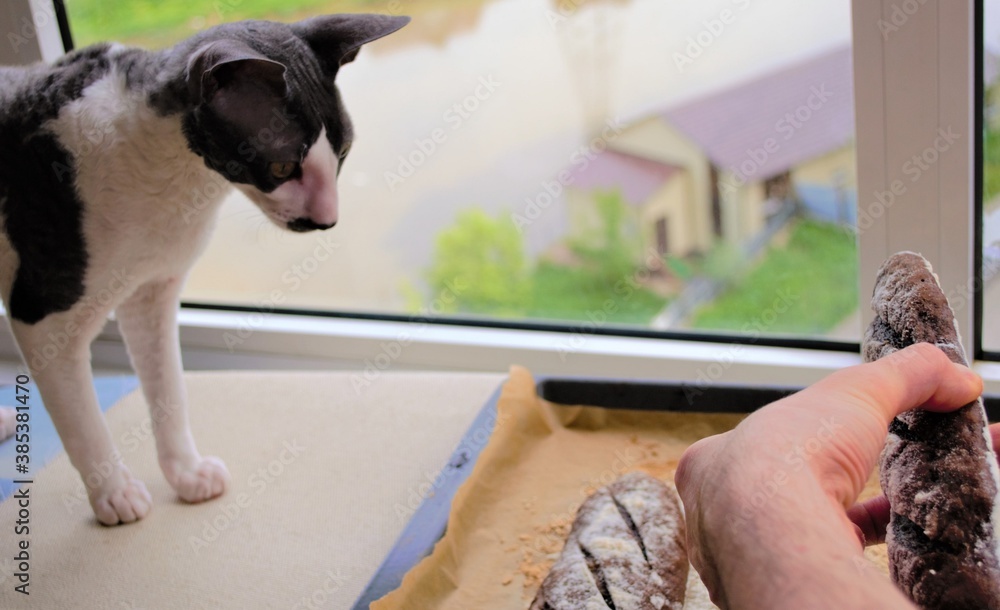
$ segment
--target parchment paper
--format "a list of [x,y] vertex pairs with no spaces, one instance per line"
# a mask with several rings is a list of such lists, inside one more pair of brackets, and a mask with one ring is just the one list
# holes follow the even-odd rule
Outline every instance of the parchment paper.
[[[730,415],[627,411],[579,406],[555,406],[537,397],[531,374],[524,368],[514,366],[500,396],[496,427],[466,483],[458,491],[451,508],[447,532],[432,553],[407,574],[400,588],[370,606],[372,610],[520,610],[526,608],[560,552],[578,507],[589,494],[628,471],[642,470],[671,483],[680,454],[691,444],[704,437],[732,429],[744,416]],[[693,568],[686,609],[713,608]]]

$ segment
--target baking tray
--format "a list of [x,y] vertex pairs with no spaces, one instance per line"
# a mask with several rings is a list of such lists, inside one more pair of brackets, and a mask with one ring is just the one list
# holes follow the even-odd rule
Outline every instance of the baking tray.
[[[540,397],[553,403],[567,405],[586,405],[606,408],[650,411],[746,414],[802,389],[789,386],[756,386],[720,384],[700,386],[686,383],[648,382],[629,380],[554,377],[538,377],[537,392]],[[452,500],[459,487],[465,482],[485,444],[480,431],[491,428],[497,417],[497,405],[502,389],[502,383],[481,409],[451,457],[434,482],[435,493],[420,504],[385,559],[353,606],[351,610],[368,610],[370,604],[399,587],[405,574],[430,552],[445,532]],[[989,421],[1000,421],[1000,397],[986,396],[985,401]]]

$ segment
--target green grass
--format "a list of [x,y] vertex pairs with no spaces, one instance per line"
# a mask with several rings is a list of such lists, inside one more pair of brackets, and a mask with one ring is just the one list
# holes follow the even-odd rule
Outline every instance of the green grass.
[[857,307],[857,261],[854,235],[836,225],[811,221],[800,221],[793,227],[788,246],[771,248],[741,282],[733,286],[712,303],[697,311],[692,324],[693,328],[758,333],[787,333],[821,335],[830,331]]
[[[162,48],[173,44],[205,28],[223,23],[247,19],[266,19],[278,21],[290,21],[316,14],[344,12],[371,12],[384,13],[396,6],[388,0],[65,0],[76,47],[81,47],[100,41],[115,41],[150,48]],[[401,0],[401,6],[405,14],[412,14],[443,3],[449,6],[449,0]]]
[[66,0],[66,4],[76,45],[82,47],[99,41],[110,40],[153,48],[168,46],[204,28],[221,23],[251,18],[267,18],[281,20],[309,9],[318,9],[324,6],[375,6],[376,2],[313,0]]
[[1000,205],[1000,129],[989,129],[985,135],[984,142],[983,165],[984,175],[983,190],[983,200],[988,209]]
[[527,316],[533,318],[634,324],[645,325],[666,305],[667,299],[637,285],[634,275],[625,274],[617,278],[608,278],[585,267],[569,267],[543,262],[536,267],[533,274],[532,301],[526,312]]

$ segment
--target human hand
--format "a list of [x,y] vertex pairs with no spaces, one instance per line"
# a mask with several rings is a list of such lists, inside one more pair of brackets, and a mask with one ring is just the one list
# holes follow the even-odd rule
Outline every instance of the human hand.
[[[847,512],[848,517],[852,522],[860,539],[864,545],[872,545],[884,542],[890,518],[890,504],[884,495],[880,495],[853,506]],[[989,430],[995,452],[1000,460],[1000,453],[997,453],[1000,448],[1000,423],[989,425]]]
[[838,372],[796,394],[757,411],[730,432],[701,440],[688,449],[677,468],[676,484],[684,504],[687,521],[689,555],[716,603],[723,608],[906,608],[913,607],[883,576],[866,569],[855,526],[847,515],[871,473],[885,441],[888,423],[898,414],[917,407],[938,411],[952,411],[974,400],[982,391],[982,380],[965,367],[951,363],[942,351],[929,344],[917,344],[873,363],[855,366]]

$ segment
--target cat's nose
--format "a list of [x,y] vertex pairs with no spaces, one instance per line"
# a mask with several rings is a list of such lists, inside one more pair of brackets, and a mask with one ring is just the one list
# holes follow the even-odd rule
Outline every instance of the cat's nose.
[[336,226],[336,221],[329,224],[320,224],[309,218],[302,217],[288,222],[287,226],[289,230],[297,232],[306,232],[316,230],[326,230]]

